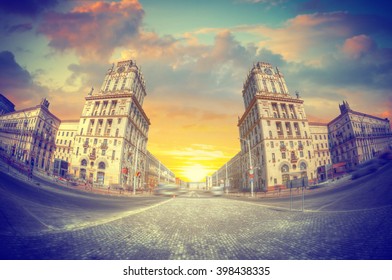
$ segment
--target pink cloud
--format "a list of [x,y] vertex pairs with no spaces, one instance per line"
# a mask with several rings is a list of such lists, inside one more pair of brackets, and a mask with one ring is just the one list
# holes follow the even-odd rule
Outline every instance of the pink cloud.
[[93,3],[89,2],[83,4],[75,7],[69,12],[64,13],[56,12],[49,12],[44,15],[43,19],[37,31],[47,36],[50,40],[49,45],[54,48],[60,50],[74,49],[78,55],[82,57],[98,59],[109,58],[116,47],[124,45],[139,33],[139,29],[144,13],[141,4],[136,0],[124,0],[120,2],[97,2]]
[[365,35],[359,35],[350,38],[345,41],[342,48],[343,52],[352,58],[358,58],[376,49],[377,48],[375,42],[369,37]]

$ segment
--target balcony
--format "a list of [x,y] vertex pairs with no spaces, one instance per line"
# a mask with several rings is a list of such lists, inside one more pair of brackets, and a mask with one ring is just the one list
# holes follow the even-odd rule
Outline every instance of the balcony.
[[89,155],[89,159],[91,160],[95,160],[96,158],[96,154],[93,154],[93,153]]
[[90,147],[89,146],[89,143],[87,141],[83,143],[83,147],[86,148]]
[[281,152],[285,152],[286,150],[286,146],[284,145],[280,145],[280,150]]
[[100,147],[103,151],[104,150],[108,149],[108,147],[107,143],[102,143]]
[[298,149],[301,150],[303,150],[304,146],[303,148],[303,144],[299,144],[301,145],[298,145]]
[[296,163],[298,160],[298,158],[296,157],[292,157],[291,159],[291,163]]

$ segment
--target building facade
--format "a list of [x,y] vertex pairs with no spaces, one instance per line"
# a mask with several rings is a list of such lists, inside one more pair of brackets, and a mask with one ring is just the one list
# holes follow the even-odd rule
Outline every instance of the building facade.
[[308,120],[304,109],[303,100],[299,98],[299,93],[294,98],[289,94],[283,74],[269,63],[260,62],[253,66],[246,79],[242,90],[245,111],[238,123],[241,146],[242,162],[242,183],[243,187],[251,185],[257,191],[263,191],[273,188],[278,185],[284,185],[290,180],[305,177],[312,181],[315,177],[313,158],[314,153]]
[[[242,91],[245,111],[238,122],[241,150],[238,154],[209,177],[208,182],[212,185],[220,185],[220,178],[233,178],[232,190],[245,190],[264,191],[273,190],[277,187],[283,187],[290,181],[305,178],[311,183],[322,182],[355,168],[356,165],[373,158],[384,152],[392,150],[392,134],[389,120],[380,118],[352,110],[346,100],[340,106],[340,115],[328,123],[321,123],[309,122],[306,116],[303,101],[296,91],[296,98],[290,95],[285,82],[283,74],[269,63],[258,62],[250,71],[245,81]],[[234,165],[234,169],[226,169],[228,165]]]
[[55,146],[55,140],[60,122],[58,118],[49,111],[49,103],[46,99],[42,99],[41,103],[37,106],[5,114],[0,116],[0,151],[14,161],[22,163],[36,170],[44,172],[50,172],[54,156]]
[[147,151],[145,180],[147,187],[147,188],[151,189],[158,185],[159,184],[172,184],[177,183],[175,184],[181,185],[181,184],[175,176],[175,174],[153,155],[148,151]]
[[72,167],[75,176],[100,185],[120,185],[127,189],[138,189],[144,186],[145,178],[140,174],[145,174],[146,148],[150,122],[142,107],[144,99],[147,94],[144,78],[140,70],[133,60],[119,61],[108,70],[105,77],[100,90],[96,92],[92,90],[85,99],[85,103],[76,132],[72,157]]
[[243,159],[242,161],[241,153],[239,152],[225,164],[215,172],[212,176],[208,176],[206,180],[207,180],[207,190],[214,186],[223,186],[229,190],[227,191],[239,191],[242,185],[242,165]]
[[328,124],[314,122],[310,122],[309,126],[312,139],[314,153],[313,155],[313,159],[314,164],[312,168],[316,169],[317,179],[318,183],[326,180],[332,176],[331,171],[332,173],[332,163],[331,156],[329,148],[329,143]]
[[348,102],[344,101],[343,104],[339,105],[340,111],[340,115],[331,121],[328,125],[328,131],[330,139],[329,146],[331,153],[331,157],[334,164],[343,164],[349,169],[353,168],[357,165],[373,158],[385,151],[392,149],[392,134],[389,120],[380,118],[363,113],[358,112],[351,109]]
[[60,124],[56,137],[56,146],[54,154],[53,170],[53,174],[59,176],[64,177],[68,174],[75,174],[71,170],[71,159],[73,152],[74,142],[76,134],[78,128],[79,120],[63,120]]

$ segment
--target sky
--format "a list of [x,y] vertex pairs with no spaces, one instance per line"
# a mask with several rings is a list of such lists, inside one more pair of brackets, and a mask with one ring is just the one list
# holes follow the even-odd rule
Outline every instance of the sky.
[[146,82],[147,92],[143,107],[151,122],[147,149],[184,181],[200,181],[222,166],[240,151],[237,122],[245,111],[242,95],[242,86],[249,70],[258,61],[268,62],[278,67],[285,77],[290,93],[300,92],[309,121],[327,122],[339,115],[339,103],[346,99],[353,110],[392,119],[392,21],[388,1],[337,0],[203,0],[197,1],[165,0],[120,0],[116,1],[70,0],[2,0],[0,6],[0,92],[15,104],[17,110],[37,105],[43,97],[49,98],[51,112],[63,120],[78,119],[82,111],[85,97],[92,87],[100,88],[106,71],[112,63],[124,59],[133,59],[141,68]]

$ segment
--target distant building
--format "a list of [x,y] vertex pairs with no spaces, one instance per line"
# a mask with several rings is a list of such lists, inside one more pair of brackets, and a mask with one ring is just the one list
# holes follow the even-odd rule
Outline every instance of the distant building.
[[324,181],[330,177],[331,177],[332,164],[330,151],[329,148],[329,143],[328,124],[323,123],[309,122],[309,126],[312,139],[313,149],[314,150],[313,159],[314,165],[312,167],[316,169],[317,179],[319,181]]
[[5,114],[0,116],[0,149],[3,154],[9,156],[11,160],[19,161],[28,165],[39,171],[49,172],[52,168],[53,159],[55,147],[55,140],[60,121],[56,116],[49,111],[49,102],[44,98],[39,105],[29,108]]
[[79,120],[63,120],[60,125],[56,137],[56,146],[54,154],[53,173],[55,175],[65,177],[69,174],[74,175],[76,172],[76,170],[72,170],[71,165],[71,159],[73,152],[74,142],[77,131],[78,130]]
[[174,173],[172,172],[153,155],[148,151],[147,150],[146,167],[145,178],[146,186],[151,189],[162,183],[165,184],[172,183],[176,183],[180,186],[179,178],[176,178]]
[[330,145],[331,157],[334,164],[339,164],[344,165],[349,169],[354,167],[358,164],[371,159],[383,152],[392,149],[392,134],[389,120],[358,112],[351,109],[348,102],[344,101],[343,104],[339,105],[340,111],[340,115],[331,121],[328,125],[328,130],[330,138]]
[[13,112],[15,111],[15,105],[8,99],[4,96],[4,95],[0,94],[0,115],[1,115]]

